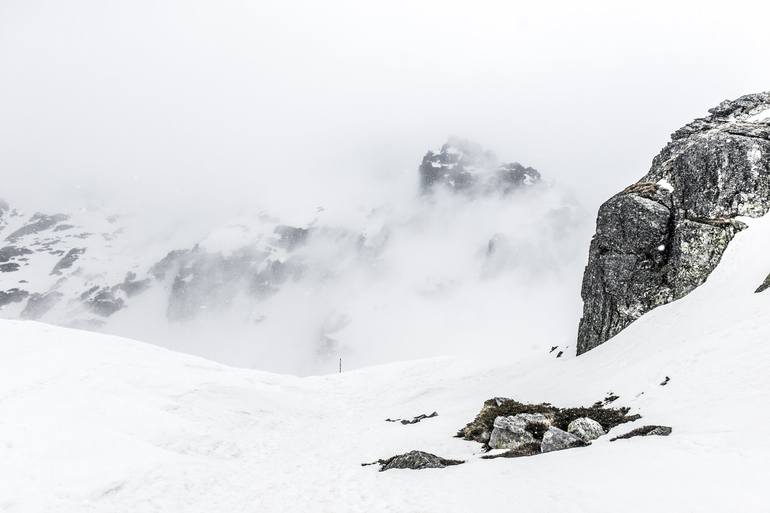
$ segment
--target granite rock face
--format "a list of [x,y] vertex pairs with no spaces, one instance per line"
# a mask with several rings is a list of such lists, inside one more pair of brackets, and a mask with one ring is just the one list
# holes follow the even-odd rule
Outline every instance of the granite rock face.
[[735,218],[742,216],[759,217],[770,209],[770,93],[759,93],[724,102],[709,111],[710,115],[692,122],[674,133],[671,141],[653,161],[650,171],[640,180],[608,200],[600,207],[582,285],[583,313],[578,332],[577,354],[581,354],[605,342],[648,311],[684,296],[703,283],[718,264],[729,242],[745,225]]
[[470,141],[457,138],[450,138],[437,153],[430,151],[425,155],[419,168],[421,192],[429,193],[441,187],[456,193],[473,194],[505,194],[537,184],[541,179],[540,173],[533,168],[524,166],[518,163],[501,163],[493,153]]

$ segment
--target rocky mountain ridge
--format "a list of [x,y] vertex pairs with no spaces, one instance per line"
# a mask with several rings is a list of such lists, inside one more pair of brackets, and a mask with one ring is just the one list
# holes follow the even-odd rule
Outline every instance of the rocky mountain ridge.
[[[427,162],[433,170],[445,170],[432,184],[432,190],[442,187],[449,192],[449,199],[422,195],[406,198],[403,207],[415,212],[405,215],[388,208],[370,208],[348,226],[333,221],[323,209],[310,210],[304,221],[288,224],[266,213],[235,219],[200,238],[193,245],[181,246],[163,240],[149,245],[141,243],[124,218],[93,212],[59,213],[25,213],[2,202],[0,208],[0,317],[37,320],[67,326],[143,336],[113,325],[119,317],[124,324],[150,323],[149,317],[177,324],[238,312],[225,322],[242,322],[258,330],[251,336],[259,336],[260,325],[278,323],[265,332],[273,333],[294,320],[283,312],[301,307],[290,304],[316,291],[330,289],[340,280],[356,281],[361,274],[374,281],[383,265],[383,252],[389,249],[408,264],[410,248],[399,249],[405,238],[423,239],[422,225],[440,221],[446,208],[456,219],[475,214],[473,203],[484,198],[510,205],[526,198],[523,194],[536,189],[541,177],[536,170],[515,164],[500,164],[492,154],[473,143],[452,138],[437,152],[427,152],[419,171],[422,180]],[[449,251],[464,251],[481,265],[479,272],[490,276],[512,265],[541,265],[546,259],[542,253],[530,263],[523,260],[518,239],[483,224],[475,228],[483,239]],[[328,355],[341,352],[337,334],[350,323],[350,314],[333,302],[323,306],[330,313],[319,315],[309,310],[303,322],[317,354]],[[569,209],[557,204],[550,211],[549,227],[561,229],[571,216]],[[443,282],[426,275],[419,294],[443,295]],[[473,176],[474,187],[460,187],[451,173]],[[460,236],[455,243],[438,235],[442,244],[463,243]],[[275,298],[285,290],[292,290],[293,297]]]

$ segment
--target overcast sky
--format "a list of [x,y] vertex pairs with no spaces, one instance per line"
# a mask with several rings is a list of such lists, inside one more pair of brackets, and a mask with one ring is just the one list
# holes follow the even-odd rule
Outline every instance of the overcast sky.
[[473,138],[503,157],[537,167],[546,177],[575,188],[589,207],[641,176],[673,130],[725,98],[770,89],[768,3],[763,1],[697,2],[599,2],[396,0],[375,3],[358,0],[295,1],[197,0],[0,0],[0,160],[2,196],[47,210],[70,203],[147,206],[225,206],[277,202],[318,203],[359,199],[394,184],[411,184],[422,154],[452,134]]

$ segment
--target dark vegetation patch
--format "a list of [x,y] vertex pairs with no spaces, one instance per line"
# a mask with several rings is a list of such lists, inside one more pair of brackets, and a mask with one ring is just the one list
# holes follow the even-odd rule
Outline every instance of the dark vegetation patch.
[[446,459],[427,452],[414,450],[404,454],[398,455],[385,459],[379,459],[373,462],[360,464],[366,466],[379,464],[381,472],[386,470],[395,469],[414,469],[416,470],[428,468],[443,468],[464,463],[462,460],[456,460]]
[[639,436],[669,436],[672,432],[672,428],[667,426],[653,425],[647,425],[635,429],[625,434],[610,439],[611,442],[622,439],[627,439]]

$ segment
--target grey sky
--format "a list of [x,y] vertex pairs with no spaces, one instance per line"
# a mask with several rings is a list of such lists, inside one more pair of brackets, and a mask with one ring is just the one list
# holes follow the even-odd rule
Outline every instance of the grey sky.
[[422,153],[453,134],[475,139],[502,157],[538,167],[545,176],[576,188],[589,207],[641,175],[673,130],[724,98],[770,88],[768,4],[760,1],[704,2],[619,2],[405,1],[195,1],[1,0],[0,9],[0,161],[4,196],[45,208],[66,203],[99,202],[140,206],[223,206],[276,202],[319,203],[363,196],[387,186],[411,184]]

